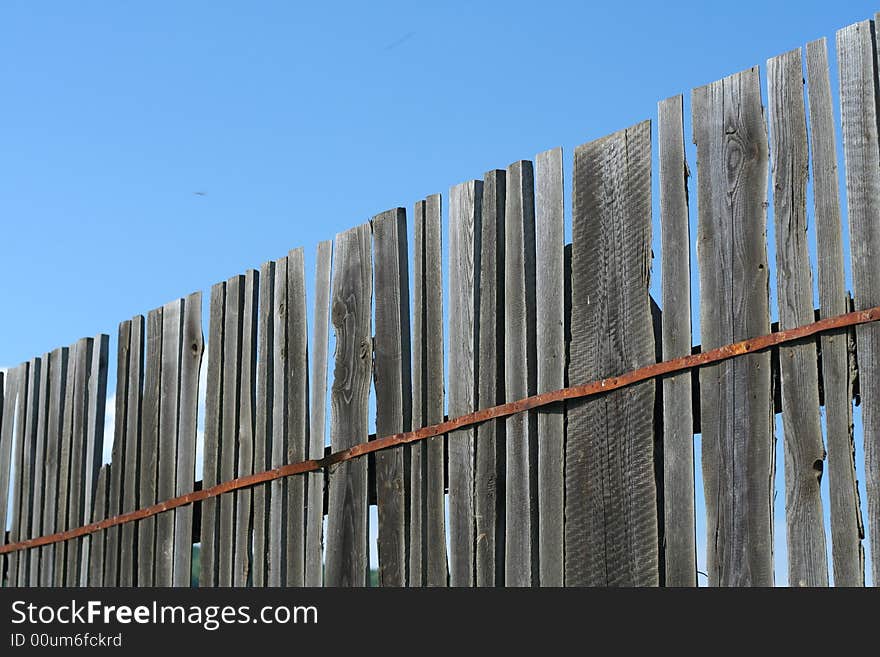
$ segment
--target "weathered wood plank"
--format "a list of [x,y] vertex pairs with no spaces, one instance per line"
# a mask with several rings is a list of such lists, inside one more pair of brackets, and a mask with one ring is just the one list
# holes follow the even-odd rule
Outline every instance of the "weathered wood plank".
[[[662,356],[664,360],[690,355],[692,343],[690,237],[687,181],[689,170],[685,153],[683,119],[683,99],[681,95],[658,102],[658,128],[660,219],[662,264]],[[662,380],[663,424],[663,473],[665,586],[697,586],[695,516],[694,436],[691,374],[687,372]]]
[[[310,399],[309,458],[315,459],[323,457],[326,435],[327,388],[330,296],[332,255],[332,241],[328,240],[318,243],[316,262],[315,289],[315,304],[311,360]],[[307,475],[307,506],[305,560],[305,586],[321,586],[323,579],[323,531],[324,471],[319,471]]]
[[[103,579],[106,531],[100,531],[90,536],[90,549],[88,555],[87,586],[94,587],[99,587],[103,585]],[[98,473],[96,488],[94,496],[94,508],[91,519],[95,522],[106,518],[106,506],[109,493],[109,474],[110,465],[106,464],[101,467]]]
[[[648,286],[651,261],[651,126],[647,121],[577,148],[574,156],[573,201],[572,306],[569,385],[578,385],[654,363],[656,356]],[[566,499],[565,524],[566,584],[576,586],[647,586],[659,584],[657,502],[654,466],[654,382],[648,382],[569,405],[566,451]]]
[[[63,424],[68,363],[68,347],[55,349],[50,356],[50,367],[49,402],[44,471],[44,500],[57,500],[59,465],[59,454]],[[46,588],[54,584],[55,545],[48,545],[40,548],[40,585]],[[56,532],[56,510],[54,504],[43,504],[41,525],[44,533],[51,534]],[[4,504],[0,517],[6,510]]]
[[[18,535],[20,539],[32,538],[32,525],[33,503],[38,411],[40,403],[40,383],[42,375],[42,358],[33,358],[29,363],[27,378],[27,386],[26,397],[22,408],[24,412],[19,415],[19,421],[23,426],[23,439],[22,484],[20,500]],[[18,586],[31,586],[31,581],[29,569],[30,563],[26,552],[18,552],[16,560]]]
[[[142,314],[132,318],[130,342],[127,395],[126,439],[122,461],[117,463],[115,467],[122,468],[123,490],[121,504],[121,512],[130,512],[139,508],[139,485],[140,477],[139,462],[141,443],[142,414],[144,375],[145,320]],[[137,561],[138,557],[138,549],[136,527],[135,523],[126,523],[120,527],[119,583],[121,587],[136,586],[138,579],[137,570],[140,565]]]
[[[378,215],[372,221],[375,260],[374,285],[375,307],[374,378],[376,393],[376,436],[381,437],[409,430],[411,426],[411,405],[412,401],[407,230],[405,209],[398,208]],[[405,464],[410,455],[402,447],[376,453],[376,484],[377,488],[379,580],[381,586],[404,586],[407,582],[408,535]],[[322,405],[316,410],[323,412]]]
[[[812,276],[807,239],[806,199],[808,172],[808,153],[802,57],[800,48],[767,60],[770,137],[776,255],[776,271],[780,330],[789,329],[815,321],[812,294]],[[789,584],[793,586],[828,586],[828,572],[820,484],[825,454],[819,413],[818,374],[815,343],[807,342],[799,345],[783,345],[779,352],[785,450],[786,518],[789,573]]]
[[[162,313],[162,343],[160,377],[158,449],[157,462],[157,495],[159,502],[174,497],[176,482],[177,436],[178,435],[182,324],[184,300],[178,299],[164,305]],[[167,587],[173,585],[174,512],[166,512],[156,516],[154,585]]]
[[[87,517],[84,507],[85,487],[85,462],[89,459],[85,452],[87,448],[87,426],[88,380],[92,357],[93,339],[83,338],[76,343],[76,363],[75,392],[72,422],[72,431],[70,453],[70,473],[68,483],[68,509],[67,528],[74,528],[84,524]],[[82,561],[83,539],[79,538],[67,542],[66,571],[65,586],[78,586],[81,582],[80,568]]]
[[[175,495],[182,495],[194,491],[197,438],[197,423],[200,370],[204,345],[202,330],[202,292],[195,292],[185,298],[183,304],[180,368],[179,418],[177,439]],[[190,505],[174,510],[173,586],[188,587],[192,582],[193,509]]]
[[[235,478],[254,473],[255,397],[255,379],[257,336],[257,317],[260,285],[259,274],[256,270],[249,270],[245,273],[243,295],[241,348],[240,363],[240,387],[238,409],[238,421],[239,429],[235,438],[237,447]],[[235,493],[235,525],[233,542],[234,556],[234,565],[232,585],[242,587],[247,586],[250,578],[251,531],[252,525],[251,489],[243,489]]]
[[[24,419],[27,396],[29,362],[23,362],[15,369],[16,395],[13,401],[11,411],[14,417],[18,416],[19,420],[12,422],[14,449],[12,457],[11,475],[12,483],[12,503],[10,517],[8,521],[10,528],[8,534],[10,543],[17,542],[20,538],[20,514],[23,486],[22,482],[23,462],[25,457],[24,440]],[[7,556],[7,586],[18,586],[18,564],[20,553],[14,552]]]
[[[147,329],[145,367],[140,439],[138,499],[139,504],[146,506],[158,503],[158,462],[160,411],[163,308],[152,309],[147,315]],[[152,586],[154,582],[156,517],[139,520],[137,529],[138,563],[137,572],[139,587]],[[205,559],[203,548],[202,564]],[[205,522],[203,514],[203,528]]]
[[[873,24],[868,20],[838,30],[837,39],[841,112],[851,258],[855,308],[859,310],[880,304],[880,272],[876,265],[876,255],[880,249],[880,147],[878,140],[876,93],[877,68]],[[876,384],[880,371],[880,326],[873,323],[857,327],[856,332],[865,462],[864,467],[867,498],[867,531],[872,555],[880,555],[880,387]],[[880,583],[880,558],[872,558],[872,575],[875,585]]]
[[[0,376],[0,422],[0,526],[3,530],[0,534],[0,545],[6,545],[8,535],[6,531],[9,502],[10,481],[14,479],[12,471],[13,460],[14,426],[15,409],[17,396],[19,369],[10,369],[5,375]],[[6,571],[7,556],[3,555],[0,559],[0,584],[7,587],[10,582],[4,581],[3,575]]]
[[[305,459],[308,436],[308,333],[304,255],[302,247],[290,251],[287,260],[288,287],[287,292],[287,349],[288,403],[289,409],[287,417],[288,424],[285,463],[295,463]],[[295,476],[287,479],[286,490],[286,563],[285,580],[286,586],[303,587],[305,570],[305,476]],[[361,440],[366,440],[365,432]]]
[[[504,402],[504,228],[506,193],[506,171],[493,169],[484,175],[480,228],[478,346],[475,357],[478,364],[477,399],[479,409],[487,408]],[[504,585],[504,502],[505,420],[494,420],[476,426],[474,504],[476,540],[475,545],[476,585],[482,587]]]
[[[47,353],[42,356],[42,373],[39,384],[37,411],[37,428],[35,438],[35,452],[33,482],[33,500],[31,512],[31,532],[33,536],[42,536],[42,525],[43,509],[48,498],[44,498],[46,437],[48,422],[48,401],[49,395],[48,386],[52,368],[51,354]],[[31,549],[24,553],[29,561],[29,571],[28,586],[40,586],[40,549]]]
[[[206,406],[203,461],[203,487],[210,487],[220,482],[220,440],[222,429],[222,391],[224,366],[223,359],[224,330],[225,326],[226,282],[221,282],[212,286],[210,294],[208,352],[206,386]],[[201,509],[200,542],[200,570],[199,587],[217,586],[218,578],[218,552],[219,504],[216,498],[203,501]]]
[[[768,163],[767,134],[763,116],[758,68],[754,68],[692,91],[694,133],[698,162],[698,232],[701,304],[701,349],[705,350],[770,332],[766,240],[766,214]],[[708,571],[710,585],[773,585],[772,506],[773,437],[770,352],[748,355],[702,369],[700,373],[703,478],[707,509]]]
[[[84,510],[86,518],[90,518],[95,502],[94,498],[97,485],[98,474],[102,463],[107,395],[108,363],[109,357],[109,334],[98,334],[93,340],[92,355],[89,372],[88,385],[88,401],[86,411],[86,445]],[[81,562],[80,586],[88,586],[89,570],[89,556],[92,540],[90,536],[85,536],[83,542],[83,552]],[[101,547],[103,551],[103,536]]]
[[[368,408],[372,356],[371,305],[372,277],[370,227],[368,223],[337,235],[335,247],[336,257],[333,278],[331,316],[336,336],[335,369],[331,400],[331,442],[333,451],[344,449],[366,439],[368,435]],[[331,586],[364,586],[367,567],[367,463],[364,458],[339,464],[330,474],[326,567],[326,583]]]
[[[258,354],[256,376],[254,454],[254,471],[264,471],[271,468],[273,353],[273,321],[275,264],[273,260],[261,264],[258,312]],[[268,538],[269,484],[254,486],[252,499],[253,515],[253,545],[252,584],[256,587],[266,587]]]
[[[118,329],[114,433],[110,462],[116,466],[109,471],[110,483],[110,490],[107,507],[108,518],[121,513],[124,481],[123,480],[123,465],[125,450],[129,370],[129,363],[131,328],[132,320],[125,320],[119,324]],[[114,587],[119,585],[120,547],[121,530],[118,526],[107,529],[105,539],[104,576],[104,585]],[[74,354],[72,350],[69,359],[68,374],[74,370]],[[63,472],[63,459],[65,454],[63,447],[60,452],[59,473]],[[72,388],[70,377],[68,377],[68,388]],[[62,551],[59,543],[55,551]],[[66,399],[70,399],[69,393]]]
[[[539,154],[536,158],[535,174],[536,190],[536,243],[537,393],[546,392],[565,387],[565,360],[564,210],[562,148],[557,148]],[[541,586],[562,586],[564,582],[564,405],[558,405],[538,410],[537,416],[539,529],[539,550],[540,582]]]
[[[73,446],[74,421],[75,407],[80,393],[76,388],[79,343],[75,343],[69,347],[68,367],[66,374],[64,410],[60,443],[58,455],[58,479],[55,530],[60,531],[68,529],[68,511],[70,499],[71,453]],[[67,553],[70,548],[68,542],[55,544],[53,586],[65,586],[67,581],[66,573]]]
[[[821,349],[828,459],[833,572],[835,586],[864,586],[864,554],[861,538],[864,532],[855,469],[852,409],[852,387],[847,343],[849,329],[821,335]],[[818,280],[820,316],[826,319],[849,311],[846,296],[836,137],[826,40],[822,38],[807,44],[806,52],[814,207],[817,237]]]
[[[287,451],[288,419],[288,387],[289,383],[287,346],[288,324],[286,320],[288,297],[288,258],[284,257],[276,261],[275,266],[273,320],[273,382],[271,464],[273,468],[284,465]],[[285,585],[285,543],[286,537],[284,529],[287,479],[278,479],[270,483],[269,533],[267,581],[269,586],[277,587]]]
[[[448,412],[451,417],[462,416],[476,409],[476,380],[477,314],[479,306],[479,262],[482,200],[483,186],[482,181],[471,181],[451,187],[449,217],[449,369],[454,375],[450,377],[448,389]],[[469,587],[475,584],[475,562],[474,475],[475,471],[474,428],[465,428],[450,433],[447,437],[449,480],[449,556],[450,586]]]
[[[520,161],[508,166],[505,215],[505,387],[506,401],[514,401],[536,393],[537,388],[536,347],[536,290],[534,178],[532,162]],[[511,416],[506,420],[505,585],[519,587],[539,584],[537,496],[537,414],[530,411]]]

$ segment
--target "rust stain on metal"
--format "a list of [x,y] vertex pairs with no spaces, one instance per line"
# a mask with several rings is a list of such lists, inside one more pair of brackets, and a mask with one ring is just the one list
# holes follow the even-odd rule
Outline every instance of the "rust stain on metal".
[[285,477],[316,471],[346,461],[396,446],[416,442],[448,433],[455,430],[567,400],[589,397],[652,379],[685,371],[726,360],[738,356],[761,351],[780,345],[805,339],[827,331],[873,322],[880,319],[880,305],[866,310],[847,313],[791,329],[760,336],[699,353],[654,364],[611,377],[576,386],[543,393],[478,411],[408,432],[396,434],[359,444],[347,449],[332,453],[320,459],[310,459],[220,483],[212,487],[180,496],[143,508],[62,532],[0,546],[0,555],[70,540],[123,524],[140,520],[171,510],[240,489],[246,488]]

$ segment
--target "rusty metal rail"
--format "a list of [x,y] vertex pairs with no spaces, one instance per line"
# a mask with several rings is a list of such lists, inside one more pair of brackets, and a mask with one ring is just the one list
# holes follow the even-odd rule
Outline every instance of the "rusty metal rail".
[[315,471],[392,447],[417,442],[490,420],[502,418],[562,401],[579,399],[604,393],[649,380],[728,360],[735,357],[798,341],[829,331],[873,322],[880,319],[880,305],[869,309],[847,313],[791,329],[780,331],[730,344],[701,353],[677,358],[647,366],[616,376],[540,394],[481,410],[408,432],[400,433],[358,444],[348,449],[332,453],[320,459],[310,459],[227,481],[208,488],[172,498],[150,506],[54,534],[20,541],[0,546],[0,555],[61,542],[91,534],[108,528],[143,519],[180,507],[281,478]]

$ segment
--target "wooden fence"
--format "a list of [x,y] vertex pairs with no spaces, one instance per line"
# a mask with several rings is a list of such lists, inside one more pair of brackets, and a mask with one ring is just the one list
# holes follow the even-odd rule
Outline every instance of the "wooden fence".
[[[375,387],[375,434],[387,436],[542,392],[585,383],[692,353],[880,304],[880,143],[878,139],[878,51],[872,20],[839,30],[836,41],[853,297],[846,287],[837,137],[826,42],[822,39],[767,61],[767,109],[762,108],[762,83],[757,66],[692,91],[690,109],[696,153],[700,347],[693,347],[688,180],[682,95],[659,102],[657,122],[662,298],[653,303],[648,291],[652,262],[652,124],[647,121],[575,149],[572,180],[572,244],[564,244],[563,154],[556,148],[450,189],[445,237],[439,194],[415,203],[413,245],[404,208],[393,209],[318,246],[311,341],[308,335],[304,256],[301,249],[212,287],[209,298],[202,482],[195,481],[200,375],[204,349],[200,292],[119,324],[112,462],[101,466],[109,336],[85,339],[20,365],[0,380],[0,524],[10,527],[3,544],[62,531],[239,477],[325,454],[325,436],[334,452],[368,440],[371,386]],[[880,326],[870,323],[564,404],[523,412],[302,475],[281,478],[92,534],[2,556],[6,585],[189,586],[194,542],[200,544],[197,574],[200,586],[360,586],[369,578],[369,506],[378,507],[378,578],[381,586],[696,585],[694,436],[701,434],[708,582],[714,586],[774,584],[775,413],[782,414],[788,577],[791,585],[828,585],[828,533],[834,584],[856,586],[865,583],[863,537],[870,539],[875,584],[880,576]],[[861,403],[867,527],[863,527],[853,436],[854,385]],[[771,326],[767,228],[772,199],[779,325]],[[814,308],[808,212],[815,222],[819,309]],[[335,333],[329,427],[325,427],[330,323]],[[826,527],[820,482],[827,468],[831,523]]]

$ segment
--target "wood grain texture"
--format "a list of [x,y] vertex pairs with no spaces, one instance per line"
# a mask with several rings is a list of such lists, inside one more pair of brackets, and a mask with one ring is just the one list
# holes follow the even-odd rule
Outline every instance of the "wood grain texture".
[[[683,119],[683,99],[680,95],[661,101],[658,107],[659,190],[662,267],[662,356],[664,360],[690,355],[692,342],[690,238],[687,181],[689,170],[685,153]],[[663,456],[664,540],[665,586],[697,586],[695,518],[694,433],[691,373],[684,373],[662,380],[663,426]]]
[[[158,502],[158,462],[160,411],[163,307],[150,310],[147,315],[147,324],[144,384],[141,420],[139,463],[138,501],[140,505],[151,505]],[[137,530],[137,544],[138,556],[137,581],[139,587],[152,586],[154,581],[156,517],[139,520]],[[212,554],[202,541],[202,564],[205,569],[206,554]]]
[[[161,355],[157,473],[157,493],[159,502],[174,497],[176,481],[177,437],[178,432],[183,308],[183,299],[178,299],[164,305],[162,315],[162,350]],[[154,586],[173,586],[174,513],[169,512],[156,515],[156,536]]]
[[[275,262],[273,325],[274,342],[273,349],[273,384],[271,462],[273,468],[284,465],[287,447],[288,425],[288,388],[289,384],[287,348],[288,325],[286,320],[288,287],[288,258],[284,257]],[[285,546],[286,534],[284,525],[285,519],[287,479],[279,479],[270,483],[269,538],[267,581],[269,586],[283,586],[285,582]]]
[[[46,438],[48,421],[48,390],[51,373],[52,361],[51,354],[47,353],[42,356],[42,374],[39,384],[39,399],[37,411],[37,424],[35,450],[35,460],[31,525],[33,536],[42,536],[42,523],[44,503],[44,499]],[[29,586],[40,586],[40,549],[31,549],[26,552],[26,557],[29,561]]]
[[[0,544],[4,545],[12,539],[6,531],[10,498],[10,483],[14,481],[13,464],[15,460],[13,456],[13,443],[15,442],[14,423],[19,376],[19,367],[7,371],[0,381],[0,402],[0,462],[0,524],[4,529],[0,534]],[[3,573],[6,572],[7,556],[0,557],[0,582],[4,587],[9,584],[3,580]]]
[[[91,361],[93,342],[91,338],[84,338],[77,341],[76,348],[76,367],[74,407],[72,411],[72,429],[70,453],[70,470],[68,482],[68,510],[67,527],[73,528],[83,525],[86,519],[83,505],[85,490],[84,474],[87,444],[87,423],[86,410],[88,402],[88,380]],[[67,556],[65,586],[76,586],[80,584],[80,568],[82,561],[83,538],[78,538],[67,542]]]
[[[375,327],[373,374],[376,394],[376,437],[382,437],[411,429],[412,400],[408,256],[406,213],[402,207],[378,215],[372,219],[374,262]],[[407,582],[408,536],[406,462],[410,456],[409,449],[402,446],[376,454],[376,483],[377,491],[379,582],[381,586],[404,586]],[[323,413],[323,405],[316,410]]]
[[[244,317],[245,275],[236,275],[226,281],[225,320],[223,346],[223,380],[221,402],[222,426],[219,451],[219,482],[235,479],[239,426],[239,409],[241,393],[242,330]],[[218,578],[218,586],[233,586],[235,581],[235,511],[236,493],[232,492],[221,496],[219,502],[219,536],[217,546]]]
[[[121,513],[124,490],[123,465],[125,450],[129,371],[129,361],[131,330],[131,319],[119,323],[117,345],[116,386],[114,413],[114,433],[111,454],[111,463],[117,464],[110,472],[109,496],[107,506],[107,515],[111,517]],[[114,587],[119,585],[120,548],[121,528],[113,527],[106,530],[105,543],[104,572],[104,585]],[[64,439],[62,431],[62,448],[59,452],[59,482],[63,480]],[[69,375],[67,385],[69,389],[65,404],[65,419],[73,385]],[[72,349],[69,358],[68,375],[74,371],[74,354]],[[56,558],[58,552],[62,551],[59,543],[56,547]],[[55,530],[63,529],[59,524]]]
[[[878,139],[876,91],[877,69],[873,22],[864,21],[837,31],[837,54],[839,73],[841,115],[846,182],[848,220],[850,229],[850,249],[855,309],[860,310],[880,303],[880,272],[876,265],[876,255],[880,246],[880,147]],[[859,392],[862,408],[865,483],[867,496],[867,531],[872,556],[880,554],[880,386],[876,384],[880,370],[880,326],[873,322],[856,328],[858,362]],[[872,575],[875,585],[880,583],[880,558],[872,560]]]
[[[772,140],[770,149],[776,253],[776,272],[780,330],[789,329],[815,321],[812,294],[812,276],[807,239],[806,199],[808,172],[808,153],[802,57],[799,48],[768,60],[769,128]],[[820,486],[825,454],[819,413],[818,374],[815,343],[810,341],[803,344],[781,346],[779,353],[785,451],[786,523],[790,586],[828,586],[828,571]]]
[[[84,506],[86,519],[90,518],[95,505],[95,492],[98,484],[97,477],[102,464],[107,394],[107,388],[109,357],[109,334],[99,334],[93,338],[93,343],[88,382],[88,401],[86,411],[86,439],[85,486]],[[81,560],[81,570],[80,585],[84,586],[88,585],[89,573],[89,557],[92,539],[86,535],[83,542],[83,552]]]
[[[288,255],[287,321],[288,401],[288,424],[285,463],[295,463],[305,459],[308,436],[308,332],[304,255],[302,247],[290,251]],[[285,544],[285,585],[301,587],[304,583],[305,511],[305,476],[287,478],[285,507],[287,512]],[[360,440],[367,440],[365,432]]]
[[[564,388],[566,363],[565,353],[564,210],[562,148],[557,148],[538,154],[535,163],[536,204],[536,247],[537,393]],[[545,586],[562,586],[564,582],[564,468],[565,422],[564,406],[560,404],[537,411],[539,542],[540,585]]]
[[[244,283],[240,369],[240,388],[238,410],[237,454],[235,469],[236,478],[254,473],[254,442],[255,436],[257,331],[260,284],[259,273],[254,270],[247,270]],[[252,489],[243,489],[235,492],[234,568],[232,584],[239,587],[247,586],[251,578],[252,517]]]
[[[651,261],[651,128],[647,121],[577,148],[574,157],[573,196],[572,304],[569,385],[577,385],[654,363],[655,345],[648,290]],[[566,450],[566,585],[647,586],[658,584],[658,538],[653,433],[655,383],[649,382],[569,405]]]
[[[20,503],[18,519],[18,535],[20,539],[33,537],[32,530],[33,501],[36,460],[37,425],[40,402],[40,384],[42,376],[42,358],[34,358],[29,361],[26,396],[23,407],[24,413],[19,415],[19,421],[23,426],[23,458],[22,462]],[[31,586],[30,565],[26,552],[20,552],[16,561],[17,565],[17,586]]]
[[[487,408],[504,402],[504,227],[506,192],[506,171],[494,170],[484,174],[479,246],[479,296],[477,366],[477,400],[479,409]],[[476,540],[475,544],[476,586],[501,586],[504,582],[504,482],[505,452],[505,420],[494,420],[476,426],[474,505]]]
[[[94,587],[103,586],[103,578],[106,530],[93,534],[90,538],[90,550],[88,555],[87,586]],[[106,464],[101,467],[98,473],[94,501],[94,508],[91,520],[96,521],[106,518],[106,506],[109,493],[109,479],[108,474],[110,465]]]
[[[520,161],[508,166],[506,174],[507,182],[505,216],[505,392],[507,401],[513,401],[537,393],[536,349],[535,230],[534,178],[532,162]],[[539,584],[537,529],[537,413],[530,411],[509,417],[506,421],[506,494],[505,585],[510,586],[530,586]]]
[[[701,300],[701,342],[704,350],[770,332],[766,240],[766,216],[768,161],[767,133],[763,115],[758,68],[754,68],[692,91],[694,135],[698,161],[698,248]],[[770,352],[745,356],[700,370],[703,477],[707,511],[708,572],[710,586],[773,585],[772,509],[773,437]]]
[[[44,500],[57,500],[59,465],[59,455],[63,425],[69,351],[66,346],[52,352],[50,356],[49,389],[49,402],[44,471]],[[54,584],[54,565],[55,545],[48,545],[40,548],[40,586],[47,587]],[[54,504],[43,504],[42,509],[42,529],[45,534],[56,533],[56,510]],[[0,501],[4,504],[0,515],[1,519],[6,510],[5,503],[0,493]],[[6,490],[1,480],[0,490]],[[101,584],[103,581],[103,573],[101,573]]]
[[[332,253],[332,241],[319,242],[317,249],[315,283],[315,303],[311,359],[309,441],[308,457],[314,459],[323,457],[326,436],[329,323]],[[323,579],[323,561],[324,471],[307,474],[307,505],[305,559],[305,586],[321,586]]]
[[[223,360],[223,345],[224,341],[226,282],[221,282],[212,286],[210,294],[207,373],[206,382],[206,402],[202,486],[210,487],[220,483],[220,439],[222,428],[222,393],[224,365]],[[218,578],[218,550],[219,500],[215,498],[203,501],[201,511],[200,540],[200,568],[199,587],[217,586]]]
[[[16,394],[14,401],[13,417],[20,418],[13,421],[13,442],[14,446],[12,458],[11,474],[12,488],[12,503],[7,521],[9,525],[8,538],[9,542],[16,542],[21,538],[20,533],[22,494],[23,489],[22,474],[24,466],[25,452],[24,444],[25,428],[24,418],[27,398],[29,363],[25,361],[15,369]],[[6,558],[7,563],[6,580],[9,586],[18,586],[18,571],[19,553],[11,553]]]
[[[273,356],[273,321],[275,264],[273,260],[262,264],[260,270],[260,280],[258,320],[258,355],[256,377],[254,454],[254,471],[264,471],[271,468]],[[254,486],[252,499],[253,513],[253,547],[252,584],[256,587],[266,586],[268,540],[269,484]]]
[[[334,380],[331,396],[331,443],[334,451],[346,448],[366,439],[368,432],[368,406],[372,359],[371,314],[372,271],[370,229],[367,223],[337,235],[335,246],[335,262],[331,303],[331,318],[336,336]],[[331,586],[364,586],[367,567],[367,463],[365,458],[340,464],[330,471],[326,566],[326,583]]]
[[[122,477],[124,481],[121,508],[122,512],[130,512],[139,508],[139,492],[140,472],[139,468],[143,399],[145,334],[145,318],[139,315],[132,319],[129,358],[127,395],[126,441],[122,461],[115,466],[123,470]],[[137,585],[138,550],[136,526],[133,522],[120,526],[119,586],[130,587]]]
[[[62,429],[59,450],[57,501],[55,508],[56,520],[56,531],[69,530],[68,519],[70,470],[73,435],[74,409],[77,402],[76,375],[78,343],[69,347],[69,359],[65,389],[64,414],[62,420]],[[66,586],[67,581],[66,577],[67,551],[70,547],[67,543],[60,543],[55,545],[53,586]],[[114,565],[114,573],[118,573],[118,552],[119,546],[117,533],[114,546],[116,550]],[[130,328],[130,322],[126,325]]]
[[[453,187],[450,191],[449,230],[449,370],[455,375],[450,377],[448,389],[448,412],[451,417],[467,414],[476,410],[476,358],[479,300],[479,263],[483,181],[471,181]],[[474,507],[475,462],[474,427],[453,431],[447,437],[449,480],[449,566],[451,586],[473,586],[475,582],[475,530]]]
[[[855,469],[852,409],[852,388],[847,343],[849,330],[843,330],[821,335],[821,357],[825,411],[831,526],[833,577],[836,586],[864,586],[864,553],[861,538],[864,534]],[[806,53],[814,214],[816,222],[819,300],[820,318],[828,318],[849,311],[846,295],[836,136],[826,39],[822,38],[807,44]]]
[[[175,494],[179,496],[194,491],[195,476],[199,379],[204,343],[202,332],[202,292],[195,292],[184,299],[183,308],[180,369],[179,415],[176,458],[176,477]],[[192,575],[193,509],[191,505],[174,510],[173,586],[190,587]]]

